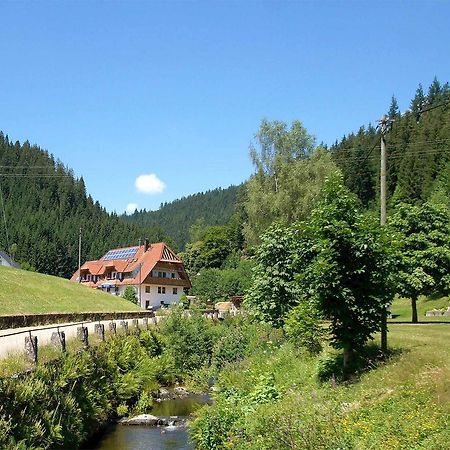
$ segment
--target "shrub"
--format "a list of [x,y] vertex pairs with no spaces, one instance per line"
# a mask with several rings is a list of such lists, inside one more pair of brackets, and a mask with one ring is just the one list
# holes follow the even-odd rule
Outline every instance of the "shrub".
[[171,309],[169,316],[163,322],[161,328],[161,333],[164,337],[168,353],[172,356],[177,374],[181,377],[191,371],[209,364],[211,356],[213,344],[213,334],[210,328],[214,325],[210,321],[198,313],[193,312],[191,316],[183,316],[183,310],[178,306]]
[[320,322],[320,317],[316,309],[308,302],[302,301],[289,312],[285,321],[284,328],[287,336],[294,344],[307,350],[312,354],[316,354],[320,352],[322,348],[321,342],[324,336],[324,331]]

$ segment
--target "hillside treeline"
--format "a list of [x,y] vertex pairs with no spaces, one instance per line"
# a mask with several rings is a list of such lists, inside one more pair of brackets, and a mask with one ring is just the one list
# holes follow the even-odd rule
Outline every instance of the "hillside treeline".
[[[86,192],[85,184],[83,178],[76,178],[72,171],[43,149],[28,143],[10,142],[9,138],[0,132],[0,185],[3,197],[5,215],[1,218],[0,237],[0,250],[7,250],[26,268],[33,268],[40,272],[65,277],[71,276],[78,266],[78,243],[79,229],[82,228],[82,261],[101,257],[108,249],[138,243],[138,239],[146,236],[155,241],[164,239],[165,235],[158,229],[142,229],[138,225],[124,221],[114,213],[110,214]],[[3,216],[3,207],[0,197],[0,215]]]
[[189,239],[189,227],[200,219],[206,225],[225,225],[233,214],[239,191],[243,186],[231,186],[225,189],[219,188],[183,197],[172,202],[166,202],[161,204],[159,209],[155,211],[148,211],[144,209],[135,212],[129,216],[123,216],[124,218],[141,226],[146,227],[160,227],[172,238],[176,246],[179,250],[183,250]]
[[[403,202],[418,204],[437,197],[448,202],[450,190],[450,88],[448,83],[442,84],[435,78],[427,92],[420,85],[411,101],[407,111],[401,114],[396,100],[393,96],[387,115],[392,121],[391,128],[386,137],[388,159],[387,168],[388,197],[390,206]],[[342,172],[347,187],[356,194],[365,206],[373,208],[379,199],[380,147],[380,133],[374,126],[370,125],[366,127],[362,126],[357,133],[350,133],[330,148],[335,162]]]

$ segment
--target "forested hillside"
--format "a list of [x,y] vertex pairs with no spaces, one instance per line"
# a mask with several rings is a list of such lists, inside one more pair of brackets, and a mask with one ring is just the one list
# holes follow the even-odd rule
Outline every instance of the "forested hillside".
[[[426,94],[420,84],[406,112],[401,114],[394,96],[387,114],[393,120],[391,129],[386,136],[388,163],[387,169],[388,199],[391,206],[400,202],[422,203],[433,198],[448,202],[450,195],[450,91],[448,82],[442,85],[435,78]],[[358,195],[363,204],[370,207],[378,202],[380,163],[380,132],[370,125],[361,127],[357,133],[351,133],[331,147],[334,160],[343,173],[347,187]]]
[[0,249],[9,251],[17,261],[24,263],[24,267],[31,267],[43,273],[68,277],[76,270],[78,263],[78,235],[81,227],[83,243],[82,260],[98,258],[110,248],[126,245],[137,244],[139,238],[147,237],[153,241],[162,240],[165,236],[156,229],[142,229],[138,225],[126,222],[114,214],[108,214],[100,204],[87,195],[83,178],[77,179],[71,171],[44,150],[28,143],[10,142],[8,137],[0,132],[0,185],[3,196],[0,200],[1,223],[0,230]]
[[123,216],[128,220],[144,227],[159,227],[163,229],[165,233],[172,237],[179,251],[183,249],[189,240],[189,229],[195,222],[200,221],[206,226],[213,225],[222,225],[227,223],[230,219],[234,211],[239,191],[243,189],[242,185],[240,186],[231,186],[225,189],[220,188],[187,196],[168,203],[161,204],[160,209],[155,211],[147,211],[144,209],[129,216]]

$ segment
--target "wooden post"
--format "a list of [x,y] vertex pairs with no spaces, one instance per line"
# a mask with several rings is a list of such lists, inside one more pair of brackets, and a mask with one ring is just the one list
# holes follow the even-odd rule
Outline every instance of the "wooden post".
[[144,326],[147,331],[148,329],[148,318],[143,318],[143,326]]

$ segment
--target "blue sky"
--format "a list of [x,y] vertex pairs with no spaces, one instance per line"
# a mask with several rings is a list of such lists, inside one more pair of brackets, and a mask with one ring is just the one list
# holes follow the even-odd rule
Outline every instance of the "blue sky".
[[201,191],[243,182],[253,170],[248,155],[248,146],[263,117],[287,121],[299,119],[318,140],[330,143],[362,125],[375,120],[388,108],[392,93],[397,97],[401,110],[405,110],[420,81],[426,89],[435,75],[442,81],[450,80],[450,1],[353,2],[349,1],[298,2],[230,1],[180,2],[98,1],[5,2],[0,0],[0,56],[0,129],[14,140],[28,140],[50,151],[85,179],[88,192],[110,211],[123,212],[130,202],[142,208],[157,209],[160,203]]

